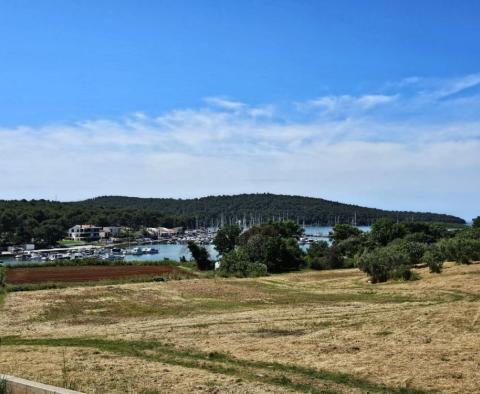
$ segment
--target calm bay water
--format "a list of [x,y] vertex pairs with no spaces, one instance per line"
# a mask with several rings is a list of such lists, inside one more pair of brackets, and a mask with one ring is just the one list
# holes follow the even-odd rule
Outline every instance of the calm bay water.
[[[147,245],[144,247],[153,247],[159,250],[159,254],[134,256],[126,256],[126,261],[154,261],[166,258],[178,261],[183,255],[188,260],[192,257],[186,245],[180,244],[158,244],[154,243],[151,245]],[[327,236],[332,229],[332,226],[305,226],[305,236]],[[206,247],[212,259],[217,259],[218,254],[213,245],[206,245]],[[357,226],[362,231],[370,231],[370,226]],[[307,250],[310,245],[306,244],[301,246],[303,250]],[[321,239],[328,241],[328,238],[318,238]]]

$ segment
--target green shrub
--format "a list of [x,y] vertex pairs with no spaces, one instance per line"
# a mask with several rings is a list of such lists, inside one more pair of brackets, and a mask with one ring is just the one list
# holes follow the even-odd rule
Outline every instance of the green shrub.
[[325,253],[329,246],[327,242],[322,240],[323,241],[316,241],[310,244],[310,245],[307,251],[307,257],[312,257],[310,258],[317,257],[322,257],[326,254]]
[[311,269],[318,270],[323,270],[328,269],[326,262],[326,260],[324,256],[320,256],[322,257],[308,257],[307,259],[308,265]]
[[439,242],[438,245],[442,254],[446,259],[454,261],[461,264],[469,264],[473,261],[480,260],[480,239],[468,238],[461,235],[450,239],[446,239]]
[[337,246],[332,246],[324,248],[314,244],[319,244],[325,241],[319,241],[311,245],[315,245],[315,249],[312,254],[309,249],[305,258],[307,264],[310,268],[315,270],[334,269],[344,268],[344,258],[340,250]]
[[343,268],[354,268],[355,266],[355,259],[352,257],[346,257],[348,258],[344,258],[343,264]]
[[438,246],[434,244],[429,247],[425,252],[423,256],[421,261],[428,266],[431,273],[441,273],[443,269],[443,264],[445,257]]
[[336,245],[343,256],[352,257],[364,250],[367,246],[368,237],[362,234],[363,235],[348,238],[337,243]]
[[414,280],[418,278],[418,276],[412,271],[411,270],[409,266],[405,265],[400,265],[400,266],[393,268],[389,273],[389,279],[400,280],[406,280],[404,281]]
[[408,257],[408,265],[414,265],[420,263],[421,259],[423,255],[427,249],[427,244],[422,243],[414,241],[410,241],[403,239],[397,239],[390,244],[389,247],[397,249],[400,252],[404,254]]
[[359,269],[367,273],[371,278],[372,283],[384,282],[390,279],[411,278],[411,275],[406,272],[410,270],[409,265],[409,258],[405,253],[394,247],[383,247],[370,251],[366,251],[356,258],[356,264]]
[[250,277],[258,277],[267,275],[267,266],[264,264],[250,261],[246,252],[240,249],[238,249],[226,253],[221,257],[220,263],[219,274],[225,276]]

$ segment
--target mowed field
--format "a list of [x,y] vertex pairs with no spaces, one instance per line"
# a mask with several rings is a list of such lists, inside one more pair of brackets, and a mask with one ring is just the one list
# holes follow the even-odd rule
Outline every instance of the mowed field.
[[427,270],[418,270],[422,280],[371,285],[359,270],[303,272],[253,279],[189,279],[163,282],[97,286],[11,293],[5,298],[0,314],[0,372],[61,386],[68,386],[87,393],[284,393],[297,392],[326,393],[406,393],[410,392],[475,393],[480,391],[480,265],[460,266],[447,263],[443,274],[429,274]]

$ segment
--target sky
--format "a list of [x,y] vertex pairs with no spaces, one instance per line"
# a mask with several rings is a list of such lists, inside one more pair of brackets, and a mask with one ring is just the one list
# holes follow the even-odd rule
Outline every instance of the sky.
[[45,0],[41,2],[2,0],[0,8],[0,199],[42,198],[69,201],[104,195],[189,198],[208,195],[265,192],[311,196],[385,209],[434,211],[458,215],[468,220],[480,213],[480,1],[312,1],[302,0],[212,1],[82,0],[75,2]]

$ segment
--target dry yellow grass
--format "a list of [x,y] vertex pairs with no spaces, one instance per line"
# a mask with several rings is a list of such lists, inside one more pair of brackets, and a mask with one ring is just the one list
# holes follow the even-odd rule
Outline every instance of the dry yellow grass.
[[[447,264],[442,274],[430,274],[425,270],[419,270],[422,279],[414,282],[396,282],[377,285],[368,284],[364,275],[356,270],[305,272],[254,279],[200,279],[165,282],[61,289],[9,294],[1,312],[0,335],[4,337],[15,335],[21,338],[50,338],[53,345],[41,344],[2,345],[0,351],[0,372],[36,379],[45,383],[62,384],[62,351],[66,351],[71,376],[79,389],[89,393],[112,392],[152,393],[159,392],[179,393],[194,392],[247,393],[306,391],[310,388],[340,392],[360,392],[380,390],[355,382],[346,384],[337,378],[315,379],[299,368],[312,368],[319,371],[340,372],[387,387],[387,391],[400,387],[454,393],[478,392],[480,385],[480,265],[462,266]],[[110,341],[141,341],[171,346],[165,350],[145,349],[138,356],[87,346],[57,346],[54,341],[60,338],[99,338]],[[272,368],[276,380],[271,382],[267,364],[273,360],[280,364]],[[210,359],[207,355],[221,353],[220,359]],[[227,366],[232,369],[223,373],[220,369]],[[188,355],[200,352],[194,359]]]

